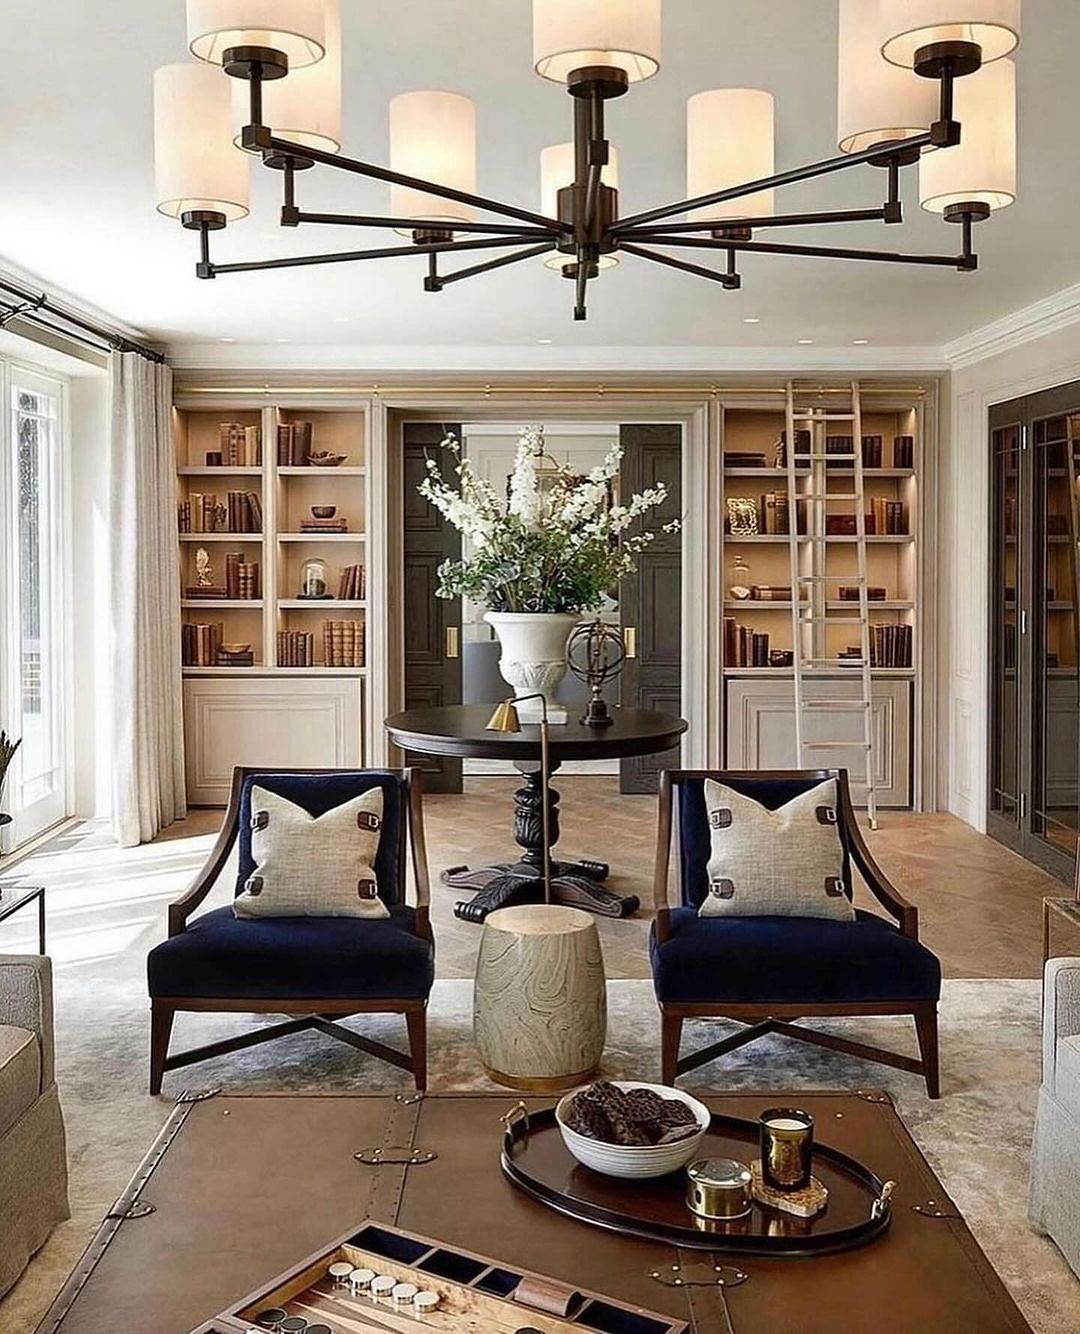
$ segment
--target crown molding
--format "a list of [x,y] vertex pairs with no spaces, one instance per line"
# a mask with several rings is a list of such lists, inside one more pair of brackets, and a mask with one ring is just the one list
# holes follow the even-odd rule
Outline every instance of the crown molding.
[[960,369],[1010,350],[1017,346],[1051,334],[1080,322],[1080,284],[1074,284],[987,324],[944,345],[939,351],[952,370]]
[[715,347],[581,346],[569,347],[420,345],[414,346],[329,345],[287,347],[263,344],[176,343],[169,350],[169,361],[176,371],[309,371],[363,373],[501,372],[602,373],[665,372],[721,375],[731,372],[923,372],[940,373],[949,369],[938,347]]

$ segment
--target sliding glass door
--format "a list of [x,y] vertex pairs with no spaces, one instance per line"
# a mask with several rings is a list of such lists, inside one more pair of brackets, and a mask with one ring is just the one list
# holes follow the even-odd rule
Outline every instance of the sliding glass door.
[[0,593],[3,677],[0,689],[0,725],[22,741],[8,775],[3,804],[14,820],[7,832],[8,846],[16,846],[67,815],[67,742],[64,626],[65,560],[63,413],[64,384],[10,367],[6,379],[7,410],[3,433],[4,463],[0,502],[4,526],[2,587]]

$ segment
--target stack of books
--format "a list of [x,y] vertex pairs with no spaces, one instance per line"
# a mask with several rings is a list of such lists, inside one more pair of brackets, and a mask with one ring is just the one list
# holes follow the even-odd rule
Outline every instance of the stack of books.
[[310,632],[288,631],[279,631],[277,635],[277,651],[278,665],[282,667],[314,667],[314,635]]
[[880,469],[883,465],[883,438],[879,435],[863,435],[862,440],[862,466],[866,469]]
[[724,464],[726,468],[763,468],[767,466],[765,452],[724,450]]
[[914,437],[910,435],[896,435],[893,440],[893,467],[909,469],[914,468]]
[[338,516],[333,518],[322,519],[313,517],[307,517],[301,520],[300,531],[306,533],[343,533],[348,531],[348,523],[345,517]]
[[246,561],[242,552],[228,552],[225,557],[225,597],[229,599],[244,600],[254,600],[262,597],[260,563]]
[[769,633],[755,631],[750,627],[739,624],[733,617],[724,617],[724,664],[728,667],[769,667]]
[[228,491],[224,506],[216,493],[191,493],[178,506],[178,524],[180,533],[262,533],[262,513],[261,498],[257,492]]
[[751,585],[751,600],[760,601],[790,601],[792,594],[791,585]]
[[343,567],[340,572],[337,596],[338,600],[363,600],[366,596],[366,567],[361,564],[351,564]]
[[308,466],[308,459],[312,451],[313,435],[313,423],[309,421],[298,421],[289,423],[280,423],[277,428],[277,463],[279,467]]
[[231,467],[253,467],[261,465],[261,429],[258,425],[246,426],[239,423],[223,422],[219,424],[219,444],[222,466]]
[[[851,586],[842,585],[838,587],[837,600],[859,602],[859,589],[857,585]],[[884,601],[887,597],[887,589],[883,586],[868,586],[866,590],[867,600],[872,601]]]
[[239,644],[231,643],[221,645],[217,651],[215,666],[223,667],[245,667],[254,666],[254,657],[251,644]]
[[215,666],[222,639],[223,628],[221,623],[183,623],[182,628],[182,666]]
[[867,533],[875,535],[906,535],[908,531],[905,507],[900,501],[888,500],[883,497],[871,497],[871,511],[867,516]]
[[365,623],[359,620],[326,620],[323,624],[323,642],[324,664],[329,667],[363,667],[365,663]]
[[[877,668],[911,668],[912,662],[913,626],[901,623],[874,624],[870,629],[870,666]],[[845,660],[844,665],[862,666],[861,650],[856,646],[850,646],[837,656]]]
[[760,496],[759,515],[759,531],[765,534],[789,534],[789,507],[787,494],[783,492],[771,491]]
[[834,462],[826,461],[826,467],[853,468],[854,464],[854,445],[852,436],[827,436],[825,442],[825,454],[841,456]]

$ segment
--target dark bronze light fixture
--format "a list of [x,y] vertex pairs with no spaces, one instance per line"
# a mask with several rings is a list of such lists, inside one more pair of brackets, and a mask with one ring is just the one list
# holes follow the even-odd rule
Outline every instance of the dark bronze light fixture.
[[[533,0],[534,60],[538,75],[564,84],[573,101],[572,177],[553,193],[556,207],[540,213],[475,193],[475,127],[470,99],[451,92],[404,93],[391,104],[391,168],[339,155],[332,130],[277,130],[273,86],[283,78],[311,77],[310,111],[339,87],[315,87],[320,65],[340,78],[336,0],[187,0],[190,50],[204,65],[167,65],[154,80],[159,208],[199,234],[198,277],[426,254],[425,290],[437,293],[453,282],[546,254],[575,286],[574,318],[585,320],[588,283],[625,253],[735,289],[740,286],[739,257],[745,254],[810,256],[974,270],[973,225],[1015,198],[1015,95],[1013,66],[1006,57],[1018,43],[1020,0],[840,0],[840,155],[785,171],[772,170],[772,97],[759,89],[713,90],[693,96],[688,109],[688,198],[622,217],[605,123],[606,105],[660,69],[661,0]],[[232,126],[214,129],[229,98],[209,87],[207,63],[248,84],[245,119],[235,142],[283,175],[282,226],[327,225],[396,230],[409,240],[377,248],[226,263],[211,259],[210,234],[247,213],[247,178],[231,150]],[[959,254],[929,254],[775,242],[757,238],[768,229],[854,222],[901,223],[900,172],[920,163],[920,203],[961,228]],[[774,214],[774,190],[860,165],[884,169],[881,207]],[[317,165],[389,183],[392,211],[386,216],[304,211],[297,201],[297,173]],[[506,252],[454,269],[441,268],[444,257],[489,250]],[[667,253],[670,249],[711,253],[717,268]],[[295,94],[287,123],[297,125]]]

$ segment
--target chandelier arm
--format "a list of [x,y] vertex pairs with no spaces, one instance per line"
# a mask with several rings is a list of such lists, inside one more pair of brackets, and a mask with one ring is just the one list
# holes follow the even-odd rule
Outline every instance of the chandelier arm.
[[719,272],[710,268],[683,260],[627,242],[620,240],[618,248],[626,253],[707,279],[717,282],[728,290],[736,290],[742,285],[739,275],[731,271]]
[[769,227],[808,226],[823,224],[876,221],[886,221],[886,208],[867,208],[741,218],[643,226],[624,230],[618,223],[607,230],[612,240],[621,240],[623,236],[633,238],[639,231],[651,235],[667,234],[674,235],[704,232],[709,233],[726,226],[736,226],[755,230]]
[[583,248],[579,245],[575,277],[575,300],[573,316],[574,320],[579,322],[587,320],[586,293],[590,270],[583,257]]
[[264,260],[232,262],[223,264],[210,263],[206,272],[200,272],[199,276],[212,278],[220,274],[314,266],[327,264],[414,255],[449,253],[518,245],[533,238],[511,235],[502,237],[477,239],[470,241],[423,243],[348,252],[337,252],[308,256],[294,256]]
[[294,156],[339,170],[406,187],[468,205],[536,226],[562,233],[572,230],[569,225],[537,213],[419,178],[410,176],[360,160],[271,136],[269,143],[270,150],[275,153]]
[[[411,231],[436,229],[454,233],[489,234],[506,235],[509,225],[505,223],[456,222],[435,224],[429,219],[418,219],[373,215],[358,215],[312,212],[296,210],[290,221],[290,225],[307,223],[372,228],[391,228]],[[550,239],[555,244],[565,233],[549,227],[532,227],[523,225],[512,229],[516,236]]]
[[[441,275],[436,272],[430,272],[424,284],[426,291],[440,291],[444,286],[457,281],[508,266],[553,250],[556,246],[555,239],[516,252]],[[432,255],[433,262],[436,256]]]
[[725,251],[888,262],[956,268],[964,272],[977,269],[977,257],[966,244],[964,253],[957,255],[918,254],[850,248],[815,246],[767,242],[715,240],[702,238],[661,235],[650,236],[647,232],[635,232],[635,240],[648,244],[700,248]]
[[[621,219],[612,230],[617,234],[683,212],[735,200],[764,191],[838,172],[853,166],[882,161],[883,154],[882,147],[878,145],[858,153],[844,154],[698,197],[665,205]],[[932,134],[928,132],[904,141],[905,150],[918,151],[934,142]]]

